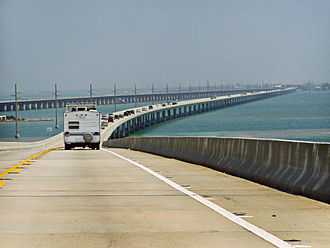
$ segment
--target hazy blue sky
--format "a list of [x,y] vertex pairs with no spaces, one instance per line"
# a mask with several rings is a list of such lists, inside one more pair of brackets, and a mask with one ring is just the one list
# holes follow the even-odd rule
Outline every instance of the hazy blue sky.
[[130,86],[136,81],[140,87],[149,85],[153,82],[164,85],[167,81],[172,86],[175,82],[229,80],[245,81],[266,80],[330,80],[330,0],[213,0],[153,0],[119,1],[101,0],[92,1],[46,0],[0,0],[0,74],[1,94],[6,95],[12,88],[13,81],[17,81],[24,90],[33,91],[46,90],[50,88],[54,80],[59,83],[62,90],[87,89],[90,81],[94,81],[97,88],[112,88],[113,82],[118,81],[121,87]]

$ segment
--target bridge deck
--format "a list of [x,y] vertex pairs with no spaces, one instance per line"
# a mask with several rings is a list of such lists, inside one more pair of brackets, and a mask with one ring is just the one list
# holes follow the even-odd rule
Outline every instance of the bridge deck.
[[[0,189],[1,220],[0,231],[1,247],[185,247],[271,247],[271,244],[267,242],[202,204],[172,187],[140,168],[106,151],[78,150],[66,151],[60,150],[49,153],[19,173],[6,176],[15,180],[6,181],[6,186]],[[282,239],[303,240],[290,243],[304,247],[327,247],[330,242],[330,207],[326,204],[280,192],[263,186],[217,172],[207,168],[157,156],[128,150],[111,149],[115,152],[140,163],[166,177],[232,212],[240,213],[245,220],[260,227]]]

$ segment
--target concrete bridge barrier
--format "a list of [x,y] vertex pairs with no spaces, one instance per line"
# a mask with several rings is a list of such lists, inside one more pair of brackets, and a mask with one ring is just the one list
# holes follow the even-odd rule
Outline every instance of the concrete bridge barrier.
[[62,146],[63,140],[63,132],[43,140],[31,142],[0,142],[0,151],[10,151],[26,149],[41,148],[58,146]]
[[105,146],[130,149],[147,152],[198,164],[212,168],[216,170],[240,177],[294,194],[297,194],[325,202],[330,203],[330,143],[305,142],[267,139],[239,138],[192,137],[127,137],[119,139],[111,139],[104,143]]

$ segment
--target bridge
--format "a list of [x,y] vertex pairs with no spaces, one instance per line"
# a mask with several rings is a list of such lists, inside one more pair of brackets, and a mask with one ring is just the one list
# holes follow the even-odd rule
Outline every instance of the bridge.
[[[329,169],[330,145],[326,143],[293,142],[261,139],[189,137],[133,137],[129,135],[140,129],[175,118],[245,103],[292,92],[295,89],[285,89],[218,96],[179,102],[175,104],[156,104],[135,110],[135,114],[122,117],[110,125],[102,134],[104,145],[100,151],[90,150],[63,151],[62,133],[44,141],[25,143],[17,142],[0,144],[0,203],[1,223],[0,227],[1,247],[217,247],[328,247],[330,240],[330,206],[326,203],[329,199]],[[276,179],[287,187],[277,191]],[[300,196],[305,193],[298,191],[306,188],[307,197]],[[316,198],[320,195],[319,200],[313,200],[308,197]],[[114,114],[123,115],[124,110]]]
[[[201,98],[193,100],[166,103],[147,106],[146,108],[138,109],[132,108],[137,113],[126,118],[122,119],[114,124],[106,133],[104,141],[110,137],[111,139],[124,137],[138,130],[143,129],[152,125],[166,121],[191,115],[201,113],[248,102],[254,101],[289,93],[295,91],[297,88],[286,88],[288,89],[265,90],[266,91],[248,92],[217,96],[212,96],[209,98]],[[125,111],[121,111],[114,114],[123,115]]]
[[[30,110],[46,109],[57,108],[55,107],[62,108],[68,104],[72,104],[84,102],[86,103],[91,102],[95,103],[98,105],[121,104],[126,103],[141,103],[150,102],[179,101],[193,99],[203,98],[218,95],[216,96],[224,95],[241,93],[249,91],[256,91],[269,90],[272,88],[267,88],[245,89],[241,89],[221,90],[217,89],[202,91],[169,92],[160,93],[129,95],[110,95],[87,97],[66,97],[55,99],[39,99],[19,100],[17,104],[17,109],[21,111]],[[0,112],[12,111],[16,110],[16,101],[0,101]]]

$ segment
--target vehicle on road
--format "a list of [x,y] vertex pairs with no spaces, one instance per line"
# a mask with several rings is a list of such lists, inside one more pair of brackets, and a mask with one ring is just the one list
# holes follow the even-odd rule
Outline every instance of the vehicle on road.
[[100,149],[101,114],[97,112],[95,104],[77,104],[73,105],[67,105],[65,110],[64,117],[64,142],[65,150],[69,150],[75,147],[89,147],[93,149]]
[[135,114],[135,110],[131,110],[133,109],[124,111],[123,115],[124,113],[124,116],[128,116],[134,114]]
[[108,124],[109,114],[102,114],[101,117],[101,128],[104,129],[108,126]]

